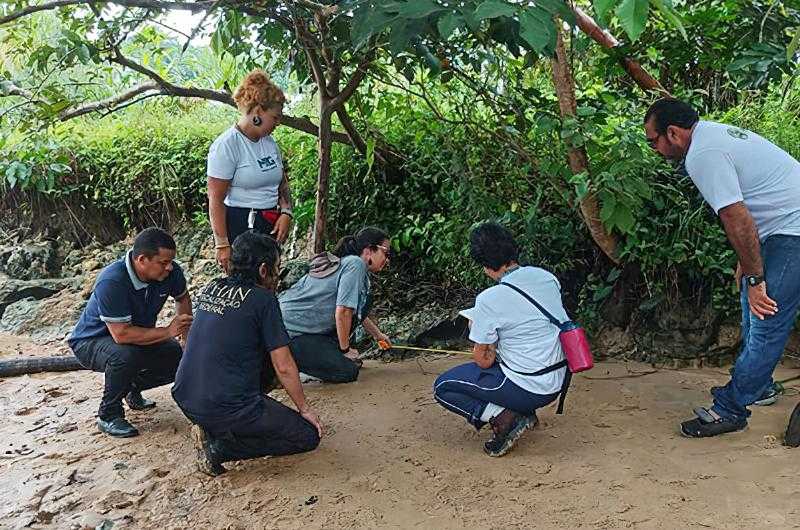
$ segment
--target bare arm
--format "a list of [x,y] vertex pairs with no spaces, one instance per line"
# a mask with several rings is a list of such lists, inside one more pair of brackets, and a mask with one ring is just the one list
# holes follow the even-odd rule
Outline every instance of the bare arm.
[[227,272],[230,258],[231,249],[230,247],[232,242],[228,241],[226,221],[226,208],[224,201],[230,186],[230,181],[211,177],[207,177],[207,183],[210,221],[214,238],[216,259],[219,265]]
[[[750,213],[742,201],[720,208],[719,215],[729,240],[739,259],[736,276],[740,279],[740,274],[763,276],[764,272],[763,262],[760,253],[760,243],[756,226]],[[778,310],[776,302],[768,296],[766,280],[755,286],[748,286],[747,291],[749,309],[757,318],[762,319],[775,314]]]
[[480,344],[476,343],[473,348],[473,359],[479,367],[486,369],[490,367],[494,364],[496,357],[496,350],[494,344]]
[[738,202],[720,209],[719,215],[729,240],[737,255],[744,275],[763,275],[763,265],[760,253],[760,243],[757,230],[751,214],[743,202]]
[[192,305],[190,296],[188,290],[182,296],[176,299],[176,310],[177,314],[183,314],[192,315]]
[[335,316],[336,330],[339,343],[339,349],[344,350],[350,348],[350,334],[352,327],[352,322],[354,310],[348,307],[336,305]]
[[383,334],[378,327],[370,317],[368,317],[363,320],[362,324],[365,330],[376,340],[385,340],[386,335]]
[[171,338],[176,337],[186,332],[191,324],[192,320],[191,314],[179,314],[165,327],[158,327],[150,328],[135,326],[129,323],[106,323],[113,340],[118,344],[128,344],[145,346],[162,342]]
[[230,181],[213,177],[207,177],[207,183],[210,221],[214,235],[218,238],[227,240],[227,230],[225,213],[226,209],[224,201],[230,186]]
[[320,438],[323,434],[323,428],[318,418],[307,403],[300,381],[297,367],[290,350],[287,346],[283,346],[270,352],[271,361],[275,369],[276,374],[281,384],[297,408],[300,414],[317,428]]
[[288,180],[288,173],[284,168],[283,177],[281,183],[280,183],[278,192],[279,196],[279,205],[281,209],[292,209],[292,202],[291,191]]

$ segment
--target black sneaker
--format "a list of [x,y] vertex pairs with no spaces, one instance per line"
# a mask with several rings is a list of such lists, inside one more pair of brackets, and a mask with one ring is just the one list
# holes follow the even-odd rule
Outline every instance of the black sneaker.
[[795,408],[791,414],[785,435],[784,444],[790,447],[796,447],[800,446],[800,402]]
[[504,455],[512,449],[517,441],[530,426],[538,423],[535,413],[530,418],[519,414],[508,409],[506,409],[490,421],[494,434],[491,440],[487,441],[484,445],[484,450],[487,455],[494,457],[499,457]]
[[97,419],[97,425],[99,430],[114,437],[124,438],[137,436],[140,432],[123,417],[118,417],[109,420]]
[[698,417],[681,423],[681,432],[683,436],[695,438],[711,437],[727,433],[740,431],[745,429],[748,421],[744,420],[735,421],[715,416],[707,409],[700,407],[694,410]]
[[218,476],[226,472],[226,470],[217,459],[214,454],[207,435],[205,431],[201,426],[194,424],[191,429],[191,434],[194,444],[196,452],[196,462],[198,470],[210,476]]
[[136,390],[131,390],[124,399],[128,406],[132,410],[138,410],[136,411],[151,409],[156,406],[156,402],[149,400],[145,399],[142,395],[140,391]]

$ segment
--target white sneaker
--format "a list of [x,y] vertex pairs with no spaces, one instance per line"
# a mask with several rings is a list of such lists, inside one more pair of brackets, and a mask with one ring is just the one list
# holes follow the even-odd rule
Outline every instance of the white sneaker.
[[309,383],[317,383],[315,382],[321,383],[322,381],[321,379],[311,376],[302,372],[299,372],[299,377],[300,381],[302,384]]

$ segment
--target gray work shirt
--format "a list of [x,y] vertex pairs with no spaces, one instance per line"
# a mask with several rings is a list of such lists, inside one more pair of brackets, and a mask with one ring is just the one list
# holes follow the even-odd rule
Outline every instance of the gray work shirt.
[[726,206],[743,201],[753,218],[761,241],[774,234],[800,236],[800,163],[785,151],[757,134],[750,131],[715,122],[700,121],[693,130],[690,147],[685,162],[687,172],[705,199],[716,213]]
[[336,334],[335,313],[337,305],[354,309],[353,324],[359,323],[369,315],[364,314],[370,288],[367,266],[359,256],[346,256],[341,259],[340,267],[332,274],[323,278],[312,277],[307,274],[289,289],[278,296],[284,324],[290,337],[306,334]]

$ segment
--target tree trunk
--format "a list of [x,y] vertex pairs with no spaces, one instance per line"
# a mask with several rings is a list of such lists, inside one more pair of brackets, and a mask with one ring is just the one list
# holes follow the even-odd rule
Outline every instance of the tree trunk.
[[332,127],[331,123],[332,111],[328,102],[320,96],[320,115],[318,139],[317,143],[318,149],[319,169],[318,173],[313,238],[313,245],[314,253],[319,253],[325,251],[325,237],[327,218],[327,211],[331,163]]
[[[561,31],[558,27],[556,54],[552,60],[553,80],[559,103],[560,110],[562,117],[575,117],[577,107],[573,77],[566,54]],[[607,231],[600,220],[600,207],[596,197],[592,194],[587,194],[580,202],[580,210],[585,223],[588,228],[592,238],[604,253],[615,263],[620,263],[617,254],[617,247],[618,243],[615,237]],[[588,158],[584,148],[568,146],[568,158],[570,168],[574,174],[589,172]]]
[[[588,36],[603,47],[607,49],[612,49],[620,45],[615,37],[603,29],[587,14],[577,7],[573,7],[573,11],[576,17],[577,26]],[[640,88],[646,91],[653,91],[665,96],[670,96],[669,92],[635,60],[628,57],[621,57],[619,61],[621,65]]]

